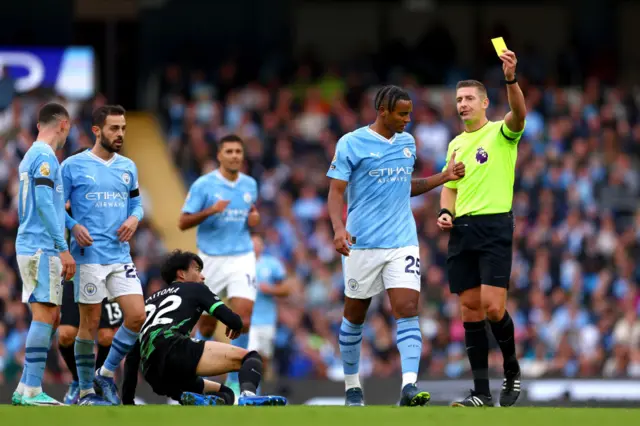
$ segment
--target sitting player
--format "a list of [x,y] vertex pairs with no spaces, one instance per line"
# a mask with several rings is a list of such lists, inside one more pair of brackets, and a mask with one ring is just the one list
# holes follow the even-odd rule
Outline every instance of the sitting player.
[[190,334],[203,312],[207,312],[227,326],[226,335],[231,339],[236,338],[244,327],[241,318],[224,304],[204,283],[202,259],[194,253],[175,250],[162,265],[161,275],[169,287],[153,294],[146,301],[147,320],[142,327],[139,340],[127,357],[125,365],[125,377],[123,385],[123,404],[132,405],[134,400],[138,367],[141,363],[143,376],[157,394],[167,396],[186,405],[215,405],[223,401],[229,405],[234,403],[235,396],[229,387],[201,378],[233,372],[238,372],[241,393],[237,405],[286,405],[286,399],[278,396],[255,396],[261,380],[263,367],[261,358],[257,352],[247,350],[228,344],[210,341],[205,342],[190,338]]

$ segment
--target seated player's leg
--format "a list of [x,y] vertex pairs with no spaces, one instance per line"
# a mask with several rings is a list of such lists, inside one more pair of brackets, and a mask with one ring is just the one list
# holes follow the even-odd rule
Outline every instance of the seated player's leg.
[[78,304],[80,316],[80,322],[74,348],[76,365],[78,373],[80,392],[80,398],[77,405],[111,405],[95,394],[93,383],[95,368],[95,356],[94,349],[96,336],[100,318],[101,303],[106,295],[106,277],[109,271],[105,266],[96,264],[83,264],[78,266],[74,282],[75,299]]
[[364,400],[362,386],[359,379],[359,365],[363,326],[372,297],[384,290],[381,273],[384,263],[384,259],[380,257],[381,250],[371,249],[362,250],[352,250],[349,257],[342,258],[345,287],[345,298],[344,311],[338,339],[344,372],[346,396],[345,405],[350,406],[364,406]]
[[[250,326],[254,303],[257,296],[256,273],[256,260],[254,251],[243,255],[225,257],[226,259],[223,276],[226,275],[226,294],[229,300],[229,307],[241,317],[244,327],[242,334],[230,343],[235,346],[246,349],[248,345],[248,334]],[[235,391],[239,393],[238,375],[234,373],[230,373],[227,378],[226,384]]]
[[265,373],[265,377],[270,373],[271,367],[270,367],[273,356],[276,330],[276,325],[253,325],[248,334],[248,345],[247,349],[250,351],[257,351],[261,356],[263,360],[263,365]]
[[205,344],[199,361],[197,365],[196,372],[197,376],[213,376],[218,375],[224,372],[237,371],[239,380],[241,393],[238,402],[239,405],[286,405],[286,399],[276,396],[257,397],[255,394],[260,384],[263,367],[262,360],[260,356],[257,352],[244,349],[231,345],[215,342],[198,342]]
[[106,298],[102,303],[101,317],[100,319],[98,331],[98,348],[96,360],[96,369],[100,369],[104,363],[110,350],[113,339],[118,329],[123,324],[123,314],[118,303],[116,302],[109,302]]
[[500,397],[500,406],[513,406],[521,393],[521,381],[520,368],[516,355],[514,329],[513,321],[506,309],[507,292],[511,275],[513,231],[513,219],[509,216],[499,216],[491,219],[491,238],[485,238],[484,250],[479,253],[479,264],[481,284],[481,299],[482,309],[485,313],[503,356],[504,377]]
[[68,405],[73,405],[77,403],[79,398],[79,381],[75,359],[74,348],[75,339],[77,335],[80,321],[79,310],[74,298],[74,294],[73,281],[67,281],[63,283],[63,297],[61,311],[60,327],[58,329],[58,345],[60,353],[71,374],[73,379],[65,396],[63,402]]
[[401,393],[399,405],[404,406],[425,406],[429,401],[431,396],[428,392],[420,390],[416,385],[422,348],[422,336],[418,317],[420,293],[420,263],[418,246],[411,246],[402,248],[385,250],[387,262],[382,271],[382,278],[389,297],[393,313],[396,320],[397,347],[401,358],[402,380]]
[[116,369],[134,345],[146,317],[142,287],[133,264],[119,264],[110,266],[110,270],[106,280],[106,286],[108,293],[115,299],[123,313],[124,323],[115,334],[108,354],[104,364],[96,373],[94,383],[106,400],[114,405],[119,405],[121,402],[114,379]]
[[62,404],[44,393],[41,386],[48,352],[53,334],[58,321],[60,311],[59,307],[62,301],[62,287],[61,278],[62,266],[58,256],[47,256],[40,251],[32,256],[18,255],[17,259],[23,284],[22,301],[31,305],[32,319],[26,339],[25,358],[25,370],[17,389],[12,398],[12,402],[16,405],[49,406]]

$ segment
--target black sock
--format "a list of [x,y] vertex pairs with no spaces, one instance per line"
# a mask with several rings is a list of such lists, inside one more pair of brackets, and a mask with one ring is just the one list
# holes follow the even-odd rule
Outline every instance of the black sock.
[[486,324],[484,320],[476,322],[464,322],[466,348],[472,371],[474,382],[475,392],[488,396],[490,396],[488,372],[488,338],[486,330]]
[[79,382],[78,374],[76,366],[74,348],[74,344],[70,344],[72,345],[66,346],[59,345],[59,349],[63,359],[68,368],[72,375],[74,381]]
[[503,318],[497,322],[490,321],[492,331],[500,347],[503,357],[505,370],[514,373],[519,371],[519,368],[516,356],[516,352],[514,334],[514,324],[508,312],[506,310]]
[[256,393],[261,380],[263,368],[263,363],[259,354],[255,351],[251,351],[243,358],[241,367],[238,374],[241,392],[249,391],[248,392]]
[[98,349],[96,359],[96,370],[101,368],[103,365],[107,357],[111,347],[109,346],[98,345]]
[[220,390],[217,392],[209,393],[209,395],[213,395],[221,398],[225,401],[225,405],[233,405],[235,400],[235,395],[232,389],[231,389],[223,384],[221,384]]

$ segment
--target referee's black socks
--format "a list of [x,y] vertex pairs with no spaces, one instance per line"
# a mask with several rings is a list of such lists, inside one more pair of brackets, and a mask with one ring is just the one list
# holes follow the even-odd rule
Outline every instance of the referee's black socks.
[[508,312],[505,309],[505,313],[503,317],[500,321],[496,322],[489,321],[491,326],[492,331],[498,343],[503,355],[504,367],[505,372],[515,373],[519,371],[519,367],[516,356],[514,333],[514,324]]
[[488,369],[488,360],[489,344],[485,320],[474,322],[464,322],[466,351],[470,362],[474,381],[475,392],[486,396],[490,396]]

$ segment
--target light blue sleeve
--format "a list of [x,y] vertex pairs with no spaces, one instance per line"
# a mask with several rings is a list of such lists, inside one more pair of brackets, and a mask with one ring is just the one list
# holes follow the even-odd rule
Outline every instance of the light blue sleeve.
[[185,203],[182,210],[183,213],[192,214],[198,213],[204,209],[205,205],[206,198],[203,190],[202,189],[203,185],[201,180],[198,180],[192,184],[192,185],[187,196]]
[[54,201],[54,191],[55,184],[51,177],[56,176],[59,165],[56,159],[46,155],[39,155],[32,164],[32,170],[34,178],[36,210],[45,227],[46,231],[50,235],[54,242],[55,248],[61,252],[68,250],[68,246],[65,240],[63,230],[59,228],[58,215],[55,208]]
[[352,170],[352,158],[350,158],[347,142],[347,136],[345,135],[337,143],[335,154],[330,166],[327,176],[331,178],[349,182]]
[[257,181],[253,180],[252,185],[252,189],[251,194],[253,202],[253,204],[256,204],[258,200],[258,195],[259,193]]
[[[70,199],[72,187],[72,175],[69,163],[66,161],[61,164],[62,169],[62,173],[61,171],[63,181],[64,197],[65,202],[69,201]],[[78,222],[70,216],[65,209],[65,227],[70,230],[75,226]]]
[[129,216],[133,216],[137,217],[140,222],[144,216],[144,211],[142,205],[142,200],[141,195],[139,189],[137,168],[132,161],[132,166],[130,171],[132,178],[130,183],[129,202]]

